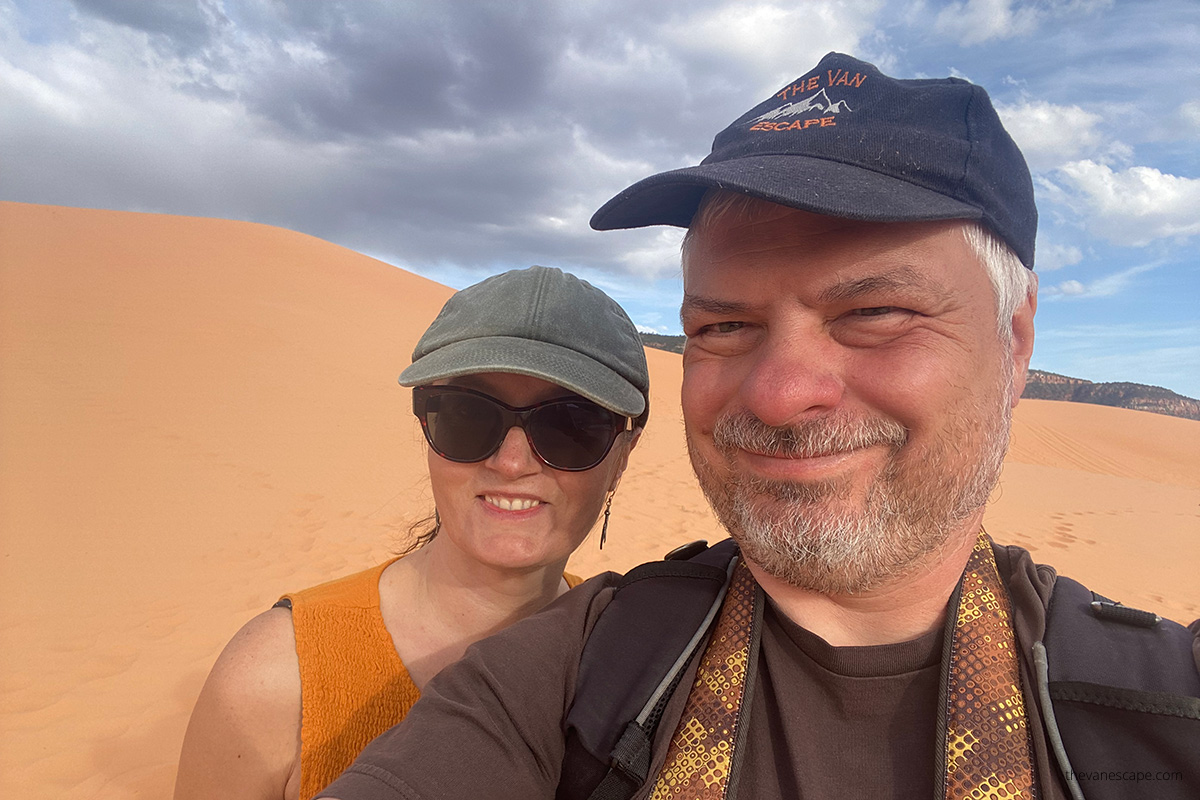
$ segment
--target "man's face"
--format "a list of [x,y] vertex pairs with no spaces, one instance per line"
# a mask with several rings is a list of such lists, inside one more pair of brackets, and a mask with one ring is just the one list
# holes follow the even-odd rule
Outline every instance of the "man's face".
[[696,228],[685,260],[683,322],[687,337],[682,395],[686,432],[693,466],[714,509],[749,558],[768,573],[792,585],[831,594],[869,591],[906,575],[957,535],[974,537],[1007,446],[1011,410],[1022,386],[1032,340],[1033,303],[1022,304],[1013,320],[1016,334],[1011,349],[998,337],[994,295],[987,275],[955,222],[863,223],[820,216],[759,202],[748,215],[731,215]]

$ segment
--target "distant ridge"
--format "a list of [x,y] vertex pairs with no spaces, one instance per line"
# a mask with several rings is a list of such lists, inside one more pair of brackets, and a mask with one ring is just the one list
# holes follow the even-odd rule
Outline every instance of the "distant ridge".
[[[1022,397],[1029,398],[1085,403],[1144,411],[1200,421],[1200,401],[1161,387],[1128,382],[1094,382],[1031,368]],[[653,348],[682,354],[686,337],[641,333],[643,344]]]
[[664,335],[639,332],[644,345],[656,349],[682,354],[686,337],[682,335]]
[[1063,400],[1139,410],[1195,420],[1200,420],[1200,401],[1182,395],[1162,387],[1129,382],[1094,382],[1039,370],[1031,369],[1022,397],[1037,399]]

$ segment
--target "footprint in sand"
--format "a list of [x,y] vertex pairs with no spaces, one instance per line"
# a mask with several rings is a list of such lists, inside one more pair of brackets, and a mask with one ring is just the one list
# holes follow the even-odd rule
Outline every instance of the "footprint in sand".
[[1050,542],[1051,546],[1065,548],[1077,541],[1077,537],[1071,533],[1074,527],[1071,523],[1061,523],[1053,528],[1053,537],[1054,541]]

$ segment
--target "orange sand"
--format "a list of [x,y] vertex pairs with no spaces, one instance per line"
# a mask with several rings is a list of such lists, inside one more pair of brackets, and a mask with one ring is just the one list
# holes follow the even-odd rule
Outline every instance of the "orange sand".
[[[0,796],[38,798],[168,798],[184,728],[201,683],[221,647],[240,625],[283,593],[365,567],[397,548],[406,525],[431,508],[420,435],[395,376],[450,289],[312,237],[257,224],[0,202]],[[1194,565],[1200,562],[1200,423],[1138,412],[1027,400],[1017,410],[1013,449],[987,525],[998,540],[1016,542],[1110,596],[1187,621],[1200,614]],[[608,544],[602,553],[591,539],[571,563],[574,571],[623,570],[694,538],[723,538],[692,478],[684,448],[678,402],[680,357],[651,350],[653,419],[615,500]]]

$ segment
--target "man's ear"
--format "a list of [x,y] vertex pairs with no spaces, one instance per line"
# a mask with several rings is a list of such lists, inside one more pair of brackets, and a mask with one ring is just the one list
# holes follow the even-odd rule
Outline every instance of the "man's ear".
[[1013,385],[1012,406],[1016,406],[1024,390],[1034,343],[1034,319],[1037,308],[1037,296],[1038,276],[1034,273],[1030,273],[1031,284],[1025,300],[1017,306],[1011,321]]

